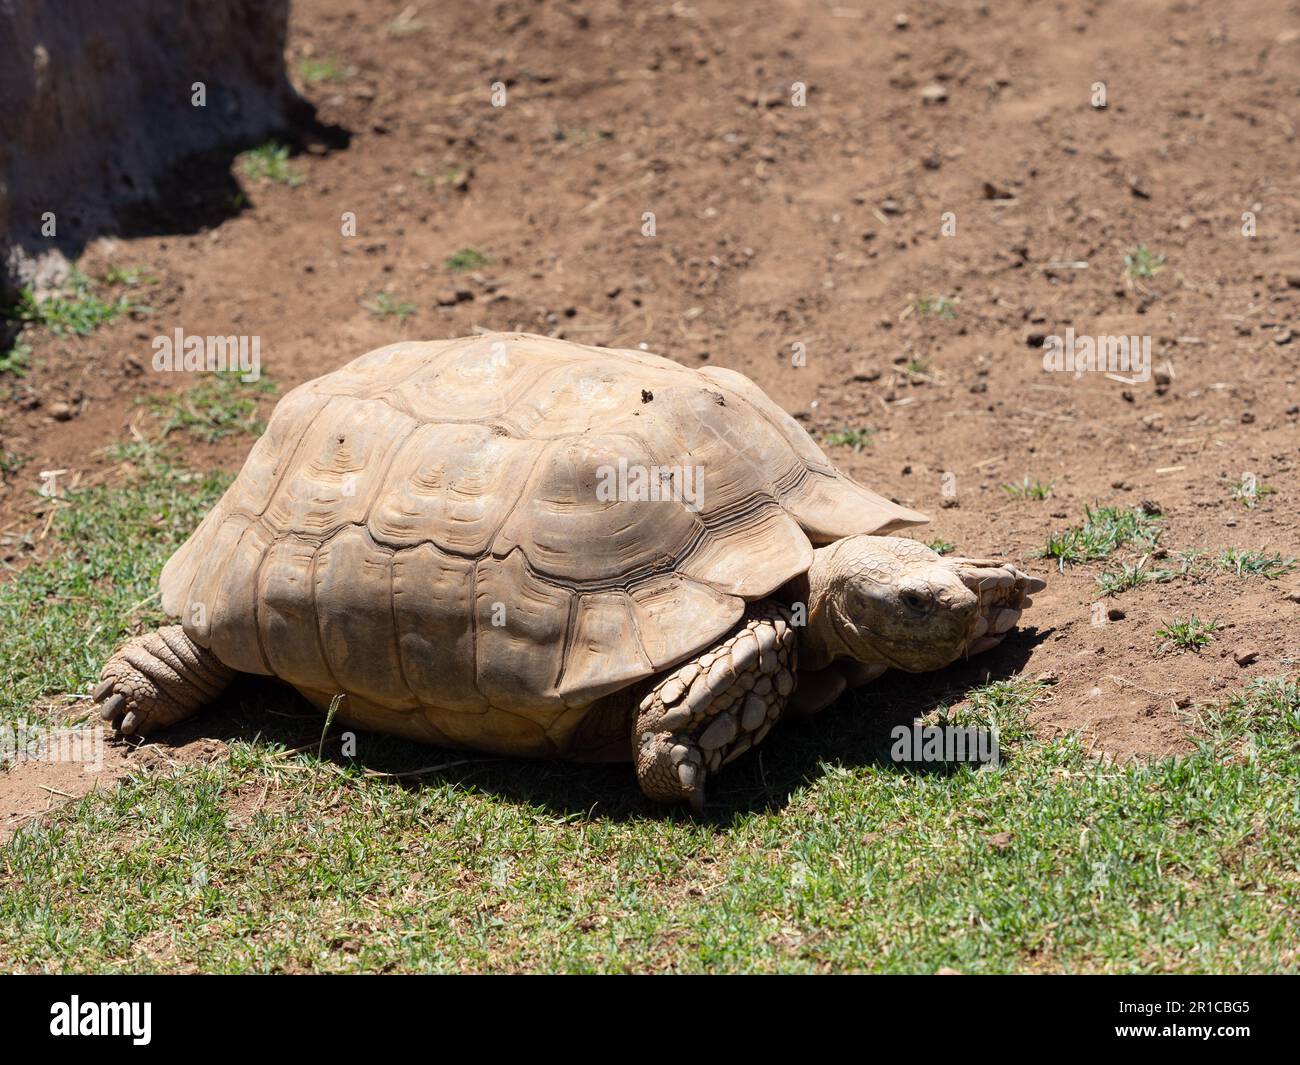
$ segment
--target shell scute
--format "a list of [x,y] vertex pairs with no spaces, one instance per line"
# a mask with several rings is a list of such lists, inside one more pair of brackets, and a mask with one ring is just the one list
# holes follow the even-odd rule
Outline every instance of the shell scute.
[[538,454],[536,442],[503,435],[484,425],[425,423],[409,435],[395,452],[369,512],[368,527],[376,541],[401,548],[429,541],[443,551],[473,558],[486,552],[516,506]]
[[380,401],[334,397],[315,417],[300,444],[294,465],[286,474],[263,513],[263,523],[276,534],[295,534],[324,541],[348,525],[362,524],[386,476],[390,453],[418,427],[416,421]]

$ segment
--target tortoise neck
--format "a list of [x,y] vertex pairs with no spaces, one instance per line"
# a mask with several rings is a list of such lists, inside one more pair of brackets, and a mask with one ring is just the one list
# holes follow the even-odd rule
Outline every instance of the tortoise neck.
[[827,668],[836,657],[852,654],[845,644],[837,618],[836,603],[839,567],[836,558],[838,543],[814,549],[814,558],[800,590],[807,606],[807,625],[801,636],[799,648],[799,663],[801,669],[817,670]]

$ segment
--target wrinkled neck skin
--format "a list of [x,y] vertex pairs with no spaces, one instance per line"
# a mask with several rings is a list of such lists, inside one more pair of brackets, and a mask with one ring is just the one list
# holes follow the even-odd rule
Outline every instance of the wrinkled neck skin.
[[[807,628],[799,635],[799,669],[815,670],[826,669],[837,657],[846,656],[862,662],[862,658],[844,642],[845,623],[837,614],[839,598],[835,590],[843,566],[836,557],[841,543],[837,542],[814,550],[814,560],[806,576],[790,586],[794,597],[807,603]],[[882,669],[889,664],[882,660],[878,663],[865,662],[869,666],[878,664]]]

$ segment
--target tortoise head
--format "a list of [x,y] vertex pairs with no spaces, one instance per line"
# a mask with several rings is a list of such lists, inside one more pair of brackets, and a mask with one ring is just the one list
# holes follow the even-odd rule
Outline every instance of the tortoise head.
[[817,550],[810,574],[809,635],[831,656],[848,655],[864,663],[920,672],[941,668],[966,653],[976,653],[998,644],[1028,604],[1027,594],[1045,587],[1046,583],[1000,561],[942,557],[918,541],[896,537],[860,536],[847,538]]

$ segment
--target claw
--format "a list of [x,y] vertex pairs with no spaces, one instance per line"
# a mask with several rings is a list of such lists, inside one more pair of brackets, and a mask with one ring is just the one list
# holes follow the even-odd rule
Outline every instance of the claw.
[[[101,717],[104,721],[112,721],[118,714],[126,701],[125,695],[119,693],[114,695],[106,701],[100,709]],[[96,698],[100,698],[98,694],[105,686],[101,685],[97,690]],[[104,683],[111,689],[113,684],[109,681]]]

